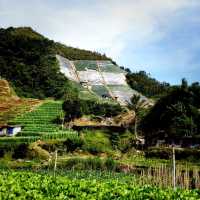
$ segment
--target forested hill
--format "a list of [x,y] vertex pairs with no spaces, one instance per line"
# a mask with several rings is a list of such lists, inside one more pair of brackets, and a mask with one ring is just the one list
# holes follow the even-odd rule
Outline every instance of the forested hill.
[[99,54],[99,53],[66,46],[48,39],[28,27],[23,27],[15,28],[11,27],[6,29],[0,29],[0,76],[10,82],[19,96],[28,97],[38,98],[42,98],[51,97],[60,98],[68,92],[76,92],[68,80],[60,71],[58,63],[55,57],[56,54],[59,54],[71,60],[112,60],[104,55]]
[[170,84],[165,82],[160,82],[153,78],[148,74],[144,71],[134,72],[132,72],[128,69],[124,69],[128,72],[126,76],[127,81],[131,88],[138,91],[139,92],[148,97],[159,98],[164,95],[168,93],[171,88]]

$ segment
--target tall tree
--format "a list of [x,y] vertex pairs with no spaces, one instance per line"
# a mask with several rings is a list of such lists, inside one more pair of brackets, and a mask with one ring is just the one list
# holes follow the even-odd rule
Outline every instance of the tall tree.
[[144,106],[144,102],[146,101],[142,101],[140,95],[133,95],[131,98],[130,102],[128,102],[128,107],[129,109],[134,111],[135,113],[134,131],[135,137],[138,138],[137,129],[137,128],[139,117],[141,114],[143,109],[142,109]]
[[193,86],[188,86],[187,81],[183,78],[181,86],[177,87],[167,95],[161,98],[144,118],[142,121],[141,125],[146,138],[147,143],[154,143],[157,138],[161,137],[166,136],[173,139],[175,137],[181,137],[189,135],[196,135],[200,130],[199,122],[200,114],[199,109],[200,105],[198,103],[197,105],[198,93],[199,90],[197,86],[191,85]]

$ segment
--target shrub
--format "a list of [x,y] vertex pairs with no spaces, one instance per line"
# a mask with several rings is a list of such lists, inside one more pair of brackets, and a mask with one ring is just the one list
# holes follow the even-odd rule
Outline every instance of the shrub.
[[69,170],[73,169],[78,170],[103,170],[104,168],[104,164],[102,160],[98,157],[96,158],[86,158],[88,159],[80,158],[73,158],[68,160],[64,163],[61,163],[59,166],[58,164],[58,168],[63,168]]
[[69,138],[66,140],[65,140],[63,144],[65,145],[63,146],[66,146],[68,152],[72,152],[78,148],[81,148],[83,145],[83,140],[80,138],[75,138],[77,137],[73,138]]
[[106,133],[105,133],[101,131],[87,131],[83,133],[84,139],[84,141],[83,150],[87,151],[95,155],[99,153],[108,152],[111,148],[111,146],[109,138]]
[[15,159],[19,159],[20,158],[21,159],[26,158],[28,150],[28,144],[21,144],[18,146],[17,147],[14,151],[12,157]]
[[[177,160],[184,160],[186,159],[192,161],[199,161],[200,159],[200,150],[194,149],[176,149],[175,152],[175,156]],[[167,159],[171,159],[172,157],[172,149],[170,148],[157,148],[153,147],[155,148],[149,148],[149,149],[145,151],[145,156],[149,158],[154,158]]]
[[113,157],[108,157],[105,162],[105,166],[107,170],[114,171],[115,171],[117,166],[116,162],[111,158]]

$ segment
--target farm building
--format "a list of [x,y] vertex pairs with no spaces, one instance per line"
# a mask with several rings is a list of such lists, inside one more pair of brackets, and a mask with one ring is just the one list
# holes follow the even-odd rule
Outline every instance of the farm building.
[[0,136],[14,136],[20,132],[21,132],[21,128],[23,128],[19,125],[3,125],[1,126],[0,127]]

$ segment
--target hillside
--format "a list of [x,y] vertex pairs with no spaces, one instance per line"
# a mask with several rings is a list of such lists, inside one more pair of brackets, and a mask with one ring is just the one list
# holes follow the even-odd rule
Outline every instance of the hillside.
[[105,56],[98,53],[65,46],[61,44],[48,39],[36,32],[30,28],[26,27],[22,28],[11,28],[5,29],[0,29],[0,76],[11,82],[17,94],[24,97],[38,98],[42,99],[48,97],[62,98],[66,93],[76,92],[76,91],[70,82],[60,71],[58,63],[55,55],[60,54],[64,56],[69,59],[79,59],[96,60],[94,59],[103,60],[111,60]]
[[130,86],[132,89],[136,90],[146,96],[152,98],[158,98],[168,93],[171,88],[170,84],[165,82],[160,82],[152,77],[144,71],[135,72],[131,72],[130,69],[126,76],[127,82]]
[[69,60],[59,55],[56,55],[60,65],[61,71],[68,79],[76,82],[80,84],[84,87],[88,89],[89,91],[94,93],[101,97],[116,100],[121,104],[127,104],[130,100],[133,95],[141,95],[143,100],[147,101],[147,98],[137,92],[137,91],[130,88],[126,81],[126,71],[123,70],[118,66],[110,61],[104,60]]
[[[57,99],[60,99],[67,95],[69,95],[84,91],[87,95],[98,98],[106,98],[116,100],[122,104],[126,104],[127,102],[133,94],[140,94],[135,90],[131,89],[126,82],[126,71],[122,70],[114,61],[104,55],[98,53],[66,46],[48,39],[28,27],[0,29],[0,75],[11,83],[18,96],[22,97],[44,99],[48,97],[53,97]],[[141,97],[145,100],[148,100],[143,96]]]
[[42,102],[36,99],[21,99],[17,96],[16,96],[14,91],[6,80],[0,79],[0,125],[7,124],[9,120],[10,120],[23,113],[27,111],[29,111]]

